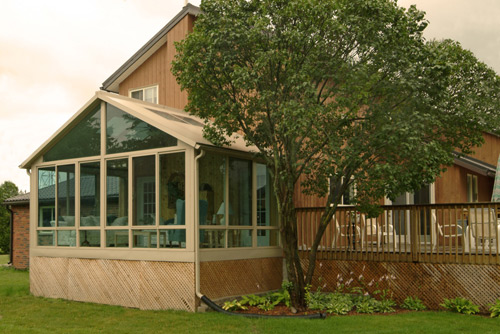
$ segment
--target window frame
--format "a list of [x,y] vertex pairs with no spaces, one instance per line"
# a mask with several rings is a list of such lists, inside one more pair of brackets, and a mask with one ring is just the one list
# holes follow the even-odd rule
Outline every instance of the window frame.
[[479,200],[479,179],[478,175],[467,173],[466,176],[466,186],[467,202],[470,203],[477,203]]
[[[201,230],[210,231],[213,233],[224,231],[224,243],[223,247],[203,247],[200,240],[199,250],[204,252],[207,251],[225,250],[256,249],[275,249],[281,247],[281,238],[280,238],[278,222],[274,225],[257,225],[257,165],[262,163],[257,161],[236,155],[226,154],[223,155],[215,152],[210,151],[210,154],[216,154],[225,157],[225,162],[224,186],[225,188],[223,192],[224,200],[224,204],[225,215],[224,224],[205,225],[199,224],[197,233],[200,235]],[[229,204],[229,161],[231,158],[236,159],[251,161],[251,190],[252,194],[251,203],[251,225],[231,225],[229,217]],[[247,247],[237,246],[229,247],[229,234],[233,231],[243,231],[245,230],[251,230],[252,240],[252,245]],[[277,235],[277,245],[265,246],[258,246],[258,231],[269,231],[269,233],[274,233],[271,231],[276,231]],[[278,220],[278,214],[276,211],[276,220]]]
[[[136,99],[137,98],[132,97],[132,94],[136,92],[142,91],[143,98],[140,101],[157,104],[159,104],[159,85],[157,84],[155,85],[151,85],[138,88],[129,89],[128,96],[128,97]],[[155,89],[156,101],[154,102],[149,102],[145,100],[146,94],[146,90],[148,90],[149,89]]]

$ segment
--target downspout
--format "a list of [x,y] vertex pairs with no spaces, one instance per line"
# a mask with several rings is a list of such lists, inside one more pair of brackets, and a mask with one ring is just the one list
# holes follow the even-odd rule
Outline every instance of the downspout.
[[203,300],[204,296],[200,291],[200,269],[199,246],[199,193],[199,159],[205,155],[205,151],[202,149],[199,154],[195,158],[195,178],[194,182],[195,186],[194,202],[195,224],[195,277],[195,286],[196,296]]
[[10,205],[6,205],[7,210],[10,212],[10,246],[9,263],[7,264],[12,265],[13,263],[13,221],[14,213],[12,210]]
[[195,158],[195,179],[194,183],[195,187],[195,192],[194,197],[195,203],[194,208],[195,220],[194,218],[195,226],[195,292],[197,297],[208,306],[214,310],[220,313],[237,316],[252,318],[296,318],[319,319],[325,319],[326,315],[323,313],[316,313],[296,316],[292,315],[267,315],[231,312],[225,310],[201,293],[200,288],[200,269],[199,246],[199,173],[199,159],[205,155],[205,151],[201,149],[199,154]]

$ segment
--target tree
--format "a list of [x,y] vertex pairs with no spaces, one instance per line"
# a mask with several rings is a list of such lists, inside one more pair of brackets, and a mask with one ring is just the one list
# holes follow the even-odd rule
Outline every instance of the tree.
[[[228,136],[237,132],[243,134],[246,141],[259,149],[258,155],[268,166],[274,185],[279,215],[279,224],[288,277],[293,284],[292,296],[295,306],[304,306],[304,287],[311,282],[314,271],[317,247],[344,193],[355,178],[357,190],[356,204],[363,212],[374,213],[376,200],[386,195],[392,198],[406,191],[412,191],[433,180],[453,160],[452,151],[457,150],[467,153],[482,140],[482,131],[498,129],[499,79],[494,72],[453,41],[426,42],[421,35],[428,23],[421,12],[414,7],[404,10],[391,0],[206,0],[201,3],[202,14],[197,18],[193,32],[177,45],[178,52],[172,70],[182,88],[190,93],[186,110],[207,120],[203,135],[216,144],[228,144]],[[293,198],[295,187],[301,175],[305,175],[304,185],[307,192],[328,198],[305,271],[301,266],[297,245],[297,223]]]
[[13,182],[9,181],[4,181],[0,186],[0,252],[5,253],[10,253],[10,214],[6,207],[2,204],[5,200],[18,194],[19,194],[19,190],[17,186]]

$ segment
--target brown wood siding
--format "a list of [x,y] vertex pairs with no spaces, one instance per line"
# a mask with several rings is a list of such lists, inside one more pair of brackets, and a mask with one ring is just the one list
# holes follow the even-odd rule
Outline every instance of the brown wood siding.
[[446,170],[440,177],[436,179],[435,187],[436,199],[436,203],[463,203],[467,202],[467,174],[478,175],[478,202],[489,202],[491,199],[494,179],[493,178],[477,174],[461,166],[453,165]]
[[130,90],[149,86],[158,85],[159,104],[179,109],[183,109],[187,103],[187,93],[181,91],[174,76],[171,72],[171,65],[176,53],[174,43],[185,38],[188,32],[192,31],[195,19],[192,15],[188,15],[167,33],[167,42],[162,46],[152,55],[136,70],[127,77],[124,81],[120,83],[119,90],[120,95],[128,96]]
[[498,158],[500,153],[500,137],[489,133],[485,133],[484,136],[485,141],[483,145],[474,149],[475,153],[472,155],[474,158],[495,166],[497,165]]
[[[295,186],[294,203],[297,208],[305,207],[303,208],[312,207],[324,207],[326,203],[326,197],[320,197],[313,195],[307,195],[303,193],[304,187],[300,184],[305,181],[306,177],[305,175],[301,175],[298,181]],[[329,182],[326,179],[325,182]]]

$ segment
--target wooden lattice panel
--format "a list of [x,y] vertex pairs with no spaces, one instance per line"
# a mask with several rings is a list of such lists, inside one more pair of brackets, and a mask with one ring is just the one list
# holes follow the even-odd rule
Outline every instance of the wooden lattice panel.
[[34,257],[30,259],[30,290],[33,295],[51,298],[67,298],[68,292],[67,280],[68,274],[68,259],[62,258]]
[[70,276],[68,277],[69,291],[68,299],[87,302],[100,303],[118,305],[129,307],[140,307],[141,265],[140,261],[99,260],[89,259],[70,259]]
[[140,309],[175,309],[195,311],[195,284],[194,263],[155,262],[141,261],[142,266],[141,270],[142,278],[140,301]]
[[200,288],[201,292],[210,298],[215,299],[253,293],[260,293],[280,288],[283,275],[283,258],[264,258],[262,259],[253,259],[220,261],[202,262],[200,265]]
[[[372,293],[376,290],[389,288],[393,293],[393,298],[400,303],[408,296],[418,296],[431,309],[438,309],[445,298],[466,297],[481,306],[482,311],[486,311],[488,305],[500,297],[500,266],[492,265],[446,264],[398,263],[355,261],[344,261],[322,260],[316,263],[316,274],[313,281],[315,287],[321,285],[325,291],[334,291],[338,284],[344,284],[352,279],[350,286],[359,286],[364,284],[367,290]],[[307,265],[307,260],[303,260],[303,265]]]
[[151,261],[133,261],[98,259],[51,258],[45,257],[33,257],[30,272],[31,291],[34,295],[55,298],[61,298],[80,301],[116,305],[146,309],[178,309],[190,311],[195,311],[194,263],[188,263]]

